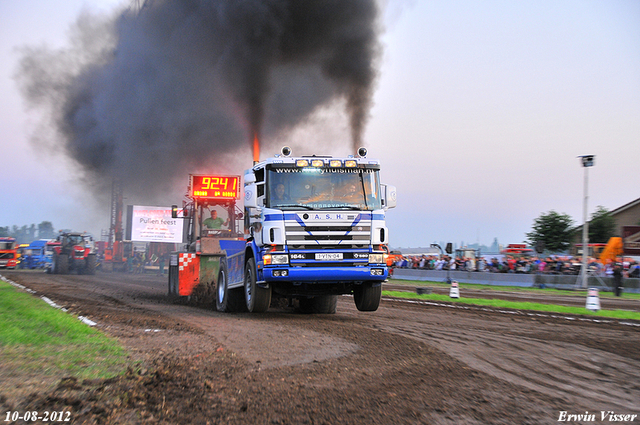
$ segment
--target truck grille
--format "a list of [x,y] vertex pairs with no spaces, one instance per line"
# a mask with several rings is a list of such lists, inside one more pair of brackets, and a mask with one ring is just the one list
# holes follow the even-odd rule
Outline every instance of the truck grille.
[[294,220],[285,220],[285,228],[287,243],[290,248],[310,248],[363,247],[370,244],[371,236],[371,223],[370,219],[362,220],[358,217],[346,222],[346,220],[337,220],[330,222],[310,220],[305,221],[299,217]]

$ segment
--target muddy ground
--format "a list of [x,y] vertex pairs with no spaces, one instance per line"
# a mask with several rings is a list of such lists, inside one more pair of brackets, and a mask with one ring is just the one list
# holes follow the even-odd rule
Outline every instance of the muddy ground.
[[[600,423],[600,410],[640,415],[640,322],[614,320],[598,321],[569,316],[508,311],[436,303],[418,304],[384,299],[378,312],[363,313],[356,310],[351,297],[341,297],[336,315],[303,315],[283,305],[262,314],[223,314],[202,306],[184,305],[168,298],[166,277],[148,275],[100,274],[93,276],[62,276],[20,271],[2,271],[3,275],[96,322],[97,328],[118,339],[129,351],[135,365],[128,373],[112,379],[81,382],[70,377],[20,373],[0,364],[0,420],[6,411],[69,411],[72,424],[543,424],[558,423],[561,414],[597,414],[596,420],[571,421],[575,423]],[[618,307],[638,311],[638,301],[621,299]],[[554,297],[545,295],[545,303]],[[566,302],[564,294],[557,302]]]

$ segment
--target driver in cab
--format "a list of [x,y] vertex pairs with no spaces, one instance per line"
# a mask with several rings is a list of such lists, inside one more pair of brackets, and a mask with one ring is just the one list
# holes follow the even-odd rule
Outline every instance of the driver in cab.
[[346,200],[353,202],[359,201],[362,199],[362,195],[355,183],[348,183],[343,189],[343,193],[340,197]]
[[209,229],[220,230],[223,226],[227,227],[229,223],[229,218],[225,221],[221,218],[217,216],[217,210],[213,209],[210,212],[211,216],[203,221],[203,226]]
[[275,187],[273,194],[273,199],[276,201],[290,200],[290,198],[285,192],[285,187],[283,183],[278,183]]

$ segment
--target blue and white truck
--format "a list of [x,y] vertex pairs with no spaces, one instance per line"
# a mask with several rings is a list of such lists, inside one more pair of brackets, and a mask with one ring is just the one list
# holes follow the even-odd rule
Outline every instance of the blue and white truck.
[[22,258],[20,264],[21,268],[34,269],[44,269],[51,264],[51,260],[53,252],[47,244],[52,241],[49,239],[40,239],[38,240],[32,241],[28,247],[24,248]]
[[[280,154],[257,163],[244,173],[244,185],[241,191],[239,176],[191,175],[185,208],[181,209],[187,217],[187,249],[171,255],[169,275],[169,295],[194,296],[211,295],[219,311],[265,312],[274,297],[288,299],[292,305],[295,299],[301,312],[328,314],[335,313],[339,294],[352,294],[357,308],[362,311],[376,311],[380,303],[382,283],[388,278],[388,267],[386,261],[389,232],[385,223],[385,212],[396,205],[396,190],[394,186],[380,184],[380,161],[366,158],[366,149],[360,147],[358,154],[339,158],[328,156],[292,156],[290,148],[284,147]],[[242,194],[244,201],[244,213],[235,205]],[[221,228],[207,229],[214,222],[212,209],[216,209],[215,225]]]

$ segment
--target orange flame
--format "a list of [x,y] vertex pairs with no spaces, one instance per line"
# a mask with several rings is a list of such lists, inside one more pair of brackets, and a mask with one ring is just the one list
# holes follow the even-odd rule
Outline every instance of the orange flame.
[[253,159],[254,163],[255,163],[259,162],[260,150],[259,141],[257,133],[254,133],[253,146]]

